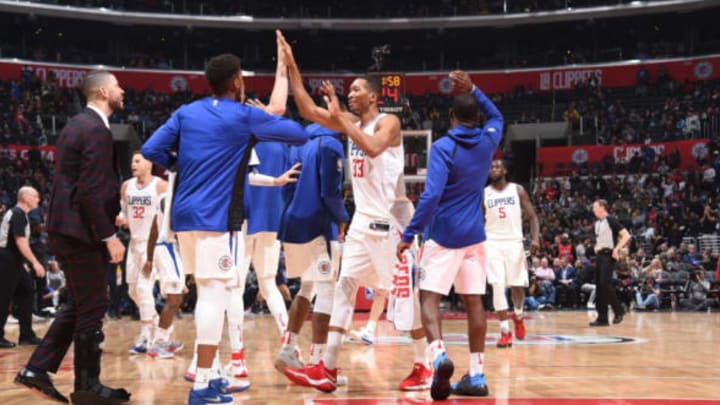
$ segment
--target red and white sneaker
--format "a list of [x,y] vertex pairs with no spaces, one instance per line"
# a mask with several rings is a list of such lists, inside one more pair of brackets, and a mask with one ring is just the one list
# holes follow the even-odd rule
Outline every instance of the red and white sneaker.
[[496,345],[499,348],[507,348],[512,346],[512,333],[510,332],[501,332],[501,336]]
[[284,373],[289,380],[299,385],[313,387],[324,392],[332,392],[336,390],[337,386],[337,368],[331,370],[327,369],[322,360],[318,364],[305,368],[300,368],[288,367],[284,369]]
[[403,391],[412,391],[429,389],[432,376],[432,371],[420,363],[415,363],[411,372],[399,385],[399,389]]
[[517,316],[513,316],[513,320],[515,329],[515,335],[518,340],[524,340],[526,335],[526,332],[523,318],[517,318]]
[[233,352],[231,355],[231,361],[229,369],[226,373],[234,378],[248,378],[248,371],[246,366],[245,353],[243,348],[240,352]]

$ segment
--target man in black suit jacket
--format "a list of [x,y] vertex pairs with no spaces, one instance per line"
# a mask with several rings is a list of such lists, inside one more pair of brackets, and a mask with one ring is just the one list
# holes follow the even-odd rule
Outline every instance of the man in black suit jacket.
[[106,267],[108,262],[119,263],[124,255],[124,247],[115,234],[114,220],[120,209],[119,202],[120,178],[117,159],[107,118],[114,112],[122,110],[124,92],[114,75],[106,71],[92,71],[87,74],[82,85],[82,91],[87,100],[87,108],[72,118],[63,129],[57,143],[56,165],[49,210],[48,229],[50,249],[59,260],[66,275],[69,292],[69,303],[58,315],[42,341],[24,368],[17,375],[15,382],[41,392],[51,399],[67,403],[67,399],[55,389],[47,373],[56,373],[71,343],[74,342],[74,361],[75,383],[71,398],[74,404],[113,404],[128,401],[130,396],[124,389],[110,389],[99,382],[103,339],[102,320],[109,304],[106,289]]

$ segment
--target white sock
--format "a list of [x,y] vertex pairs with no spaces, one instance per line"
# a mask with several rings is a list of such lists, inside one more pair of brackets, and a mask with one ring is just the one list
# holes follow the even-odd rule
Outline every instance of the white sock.
[[500,321],[500,324],[501,332],[506,333],[508,333],[510,330],[509,322],[507,319],[505,320]]
[[523,313],[523,308],[521,307],[519,308],[515,308],[514,311],[516,318],[519,320],[523,319],[524,314]]
[[194,345],[193,356],[189,366],[187,370],[187,373],[196,374],[197,364],[197,343],[196,341]]
[[368,321],[365,327],[365,330],[372,334],[374,334],[376,327],[376,322],[371,320],[369,321]]
[[170,339],[171,330],[169,329],[163,329],[159,327],[156,330],[155,335],[154,337],[155,341],[168,342]]
[[196,375],[193,389],[197,390],[198,389],[203,389],[208,387],[208,384],[213,375],[213,370],[210,368],[200,368],[198,367],[196,371]]
[[315,344],[311,344],[309,364],[318,364],[323,357],[323,355],[326,350],[327,344]]
[[335,331],[331,331],[328,335],[327,349],[323,357],[325,367],[330,370],[337,368],[337,359],[342,343],[343,338],[343,334],[339,332]]
[[283,347],[286,346],[297,346],[297,341],[298,337],[297,333],[292,332],[290,331],[286,331],[283,335],[282,339],[282,343]]
[[469,374],[471,377],[476,375],[483,374],[484,370],[484,352],[475,352],[470,354],[470,361]]
[[428,360],[426,353],[427,346],[425,337],[418,339],[413,339],[414,363],[421,363],[424,367],[429,368]]
[[142,337],[150,341],[152,340],[152,336],[153,324],[152,320],[148,321],[141,321],[141,329],[140,333],[141,337]]
[[443,341],[438,339],[432,342],[428,345],[429,347],[430,352],[432,361],[434,362],[437,357],[443,353],[445,353],[445,346],[443,342]]
[[219,350],[215,353],[213,360],[211,371],[212,370],[211,379],[224,377],[224,374],[222,366],[220,361]]

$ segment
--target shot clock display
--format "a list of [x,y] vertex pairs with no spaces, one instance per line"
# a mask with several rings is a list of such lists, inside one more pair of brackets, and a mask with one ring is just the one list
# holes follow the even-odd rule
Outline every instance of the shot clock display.
[[405,98],[405,77],[403,74],[391,73],[382,74],[376,75],[381,85],[381,97],[378,103],[379,108],[381,112],[390,113],[401,113],[403,108],[403,102]]

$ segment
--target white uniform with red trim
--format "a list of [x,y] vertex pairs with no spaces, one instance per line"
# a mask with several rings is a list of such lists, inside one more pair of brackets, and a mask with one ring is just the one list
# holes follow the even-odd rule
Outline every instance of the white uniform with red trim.
[[506,286],[528,287],[528,272],[523,243],[522,220],[522,213],[517,184],[508,182],[503,190],[497,190],[492,185],[485,188],[484,193],[485,227],[487,236],[486,247],[488,278],[488,283],[492,284],[503,281]]

